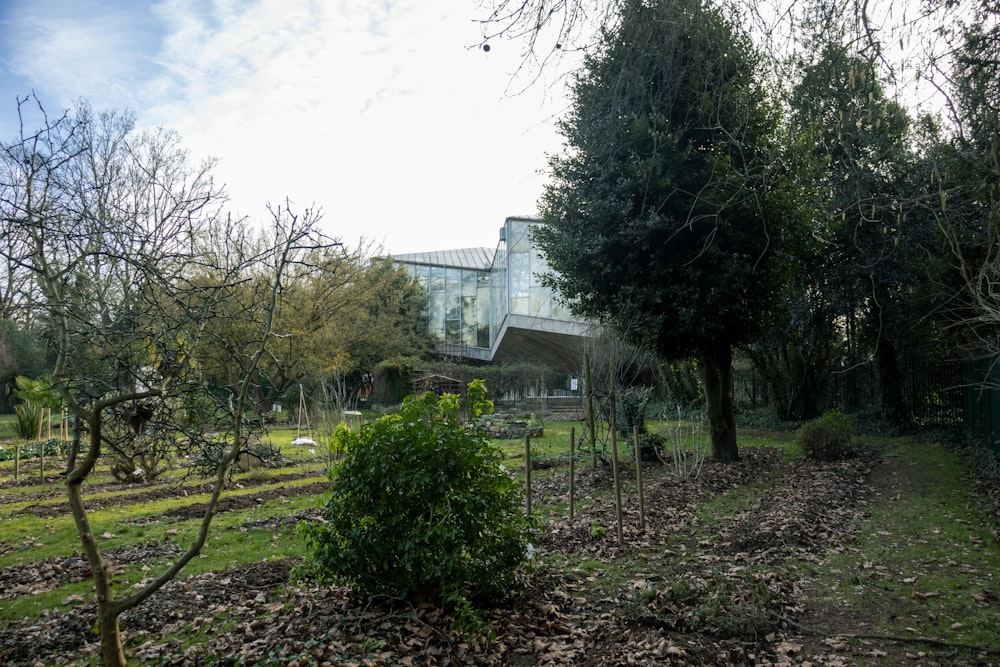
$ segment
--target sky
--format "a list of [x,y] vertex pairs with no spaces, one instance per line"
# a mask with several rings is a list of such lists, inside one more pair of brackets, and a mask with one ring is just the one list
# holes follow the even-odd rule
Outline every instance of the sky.
[[477,0],[160,0],[3,0],[0,4],[0,140],[11,141],[18,133],[17,99],[34,92],[50,116],[57,116],[84,97],[95,110],[133,110],[139,127],[163,127],[178,131],[193,160],[216,157],[215,177],[226,184],[231,212],[267,221],[266,205],[290,199],[296,209],[319,208],[323,213],[323,230],[353,248],[372,243],[384,253],[397,254],[478,246],[495,247],[505,217],[535,214],[546,176],[546,156],[562,149],[554,121],[567,109],[560,84],[514,76],[521,61],[521,43],[492,40],[489,52],[477,47],[482,39]]

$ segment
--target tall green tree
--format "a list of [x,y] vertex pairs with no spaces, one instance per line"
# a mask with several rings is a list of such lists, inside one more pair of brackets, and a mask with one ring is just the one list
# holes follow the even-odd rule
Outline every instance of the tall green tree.
[[8,319],[0,319],[0,412],[8,412],[12,408],[11,401],[17,375],[32,377],[40,375],[46,370],[44,350],[35,336],[16,322]]
[[782,252],[787,217],[773,165],[777,110],[757,76],[762,62],[739,26],[714,5],[696,0],[625,1],[618,26],[603,32],[599,49],[587,57],[573,87],[573,108],[559,126],[568,144],[565,154],[550,159],[552,180],[540,202],[545,223],[537,237],[555,272],[549,280],[577,314],[598,319],[666,359],[699,358],[715,459],[727,462],[738,458],[732,395],[733,346],[754,339],[768,318],[777,292],[793,263]]
[[904,358],[917,339],[917,332],[927,320],[924,296],[929,292],[926,260],[934,231],[927,217],[919,214],[915,206],[919,177],[914,177],[916,162],[910,139],[910,118],[902,106],[890,99],[883,85],[877,55],[856,52],[837,38],[829,39],[829,26],[823,26],[822,34],[791,95],[791,118],[793,131],[811,136],[813,157],[825,165],[817,175],[818,184],[829,194],[826,210],[818,217],[815,232],[824,241],[821,253],[810,258],[813,294],[822,294],[824,307],[831,306],[846,325],[845,356],[851,366],[872,358],[878,371],[882,417],[888,424],[903,425],[908,421],[904,398]]

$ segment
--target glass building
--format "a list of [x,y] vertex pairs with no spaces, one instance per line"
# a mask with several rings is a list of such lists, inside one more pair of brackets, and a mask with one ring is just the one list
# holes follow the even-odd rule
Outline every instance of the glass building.
[[533,243],[531,230],[542,223],[534,218],[510,217],[505,220],[496,249],[476,248],[427,252],[393,256],[392,260],[406,268],[427,289],[429,331],[439,342],[439,350],[448,354],[486,361],[515,359],[544,361],[551,364],[572,360],[577,363],[576,343],[589,333],[590,325],[574,317],[541,282],[541,275],[552,272],[543,254]]

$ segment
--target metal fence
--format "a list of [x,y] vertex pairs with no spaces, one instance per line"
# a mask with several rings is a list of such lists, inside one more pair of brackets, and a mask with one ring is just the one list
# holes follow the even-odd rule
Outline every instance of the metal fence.
[[996,357],[984,357],[964,363],[963,371],[963,399],[964,425],[967,432],[975,439],[987,444],[1000,454],[1000,360]]
[[[910,420],[921,427],[938,426],[953,427],[962,425],[965,407],[963,369],[962,363],[953,361],[935,361],[924,359],[904,362],[901,368],[903,406]],[[835,372],[831,376],[823,402],[824,409],[839,408],[846,412],[877,415],[882,411],[882,395],[878,372],[875,363],[871,361]]]

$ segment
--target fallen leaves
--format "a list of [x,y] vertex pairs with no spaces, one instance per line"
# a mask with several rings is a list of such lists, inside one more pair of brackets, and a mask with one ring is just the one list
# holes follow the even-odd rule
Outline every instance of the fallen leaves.
[[[787,562],[818,564],[830,553],[844,552],[851,556],[842,578],[891,586],[894,597],[921,610],[942,593],[931,590],[923,565],[890,568],[873,553],[854,555],[852,544],[870,493],[868,475],[879,460],[874,454],[854,460],[824,463],[785,460],[777,450],[747,447],[739,464],[707,464],[702,479],[679,481],[651,470],[646,488],[647,530],[638,530],[635,505],[626,497],[625,547],[616,545],[614,506],[594,499],[611,487],[611,470],[586,468],[579,470],[577,518],[550,521],[537,539],[538,563],[525,577],[528,589],[501,601],[485,614],[486,633],[461,636],[447,612],[434,604],[388,599],[356,600],[343,588],[288,581],[294,560],[271,560],[177,580],[121,618],[130,653],[143,663],[174,667],[204,664],[208,656],[220,664],[251,664],[265,658],[282,665],[611,665],[800,665],[899,664],[902,650],[884,651],[879,645],[835,636],[807,637],[795,627],[810,604]],[[0,630],[0,661],[7,665],[64,664],[96,657],[93,602],[85,595],[71,595],[44,617]],[[0,570],[0,598],[7,594],[89,576],[85,562],[77,556]],[[698,511],[704,502],[734,490],[752,492],[738,509],[710,516]],[[138,545],[129,552],[114,553],[114,563],[155,561],[161,549],[179,549],[169,542]],[[549,478],[535,480],[539,497],[564,498],[568,486],[565,473],[557,467]],[[978,605],[997,604],[996,592],[979,586],[970,593]],[[577,565],[550,570],[544,563],[557,553]],[[246,525],[269,526],[278,518],[249,519]],[[918,618],[904,621],[922,628]],[[607,528],[595,535],[594,525]],[[846,632],[844,625],[828,631]]]

